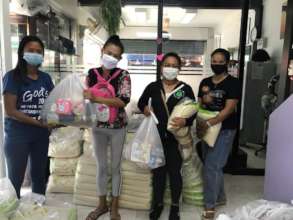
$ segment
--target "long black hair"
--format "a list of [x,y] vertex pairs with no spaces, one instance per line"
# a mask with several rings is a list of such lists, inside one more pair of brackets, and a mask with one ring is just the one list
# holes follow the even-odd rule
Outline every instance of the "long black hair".
[[35,42],[39,43],[42,48],[43,52],[43,56],[44,54],[44,48],[45,48],[43,43],[38,37],[34,36],[24,36],[20,42],[18,49],[18,61],[16,66],[13,70],[13,75],[14,79],[18,81],[25,82],[25,78],[27,74],[27,63],[23,58],[24,53],[24,49],[27,44],[31,42]]
[[109,37],[105,43],[103,47],[104,48],[105,48],[110,44],[112,44],[120,48],[121,52],[122,55],[124,52],[124,46],[120,39],[121,38],[117,35],[113,35]]

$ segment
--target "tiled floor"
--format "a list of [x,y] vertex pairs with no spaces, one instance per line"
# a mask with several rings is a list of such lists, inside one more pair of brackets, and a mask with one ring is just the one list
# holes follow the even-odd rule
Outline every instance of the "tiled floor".
[[[223,207],[219,209],[218,213],[230,213],[238,207],[246,204],[247,202],[262,198],[263,192],[263,183],[264,179],[263,177],[245,176],[236,176],[226,175],[225,177],[226,189],[228,200],[227,206]],[[200,220],[201,208],[197,208],[192,206],[183,205],[181,209],[181,220]],[[121,216],[123,220],[148,220],[148,213],[143,211],[127,210],[124,209],[119,212],[121,212]],[[50,205],[50,204],[55,206],[64,202],[72,202],[72,195],[56,194],[49,194],[47,204]],[[92,208],[79,206],[78,209],[79,220],[84,220],[86,216]],[[168,219],[168,209],[166,208],[163,213],[161,219],[164,220]],[[104,220],[108,220],[110,215],[106,215],[99,219]]]

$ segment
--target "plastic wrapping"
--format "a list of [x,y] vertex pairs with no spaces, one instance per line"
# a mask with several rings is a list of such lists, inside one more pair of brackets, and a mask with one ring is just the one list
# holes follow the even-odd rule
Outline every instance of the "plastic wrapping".
[[75,178],[74,176],[64,176],[50,175],[47,190],[51,193],[73,193],[74,190]]
[[13,186],[8,178],[3,178],[1,179],[0,180],[0,219],[7,219],[11,216],[18,206],[19,203],[17,197],[15,190]]
[[128,119],[127,131],[130,132],[136,132],[143,121],[145,117],[143,114],[132,114]]
[[51,158],[50,161],[50,172],[51,174],[67,176],[74,176],[76,171],[77,166],[78,158],[62,159],[55,158]]
[[48,155],[51,157],[58,158],[75,158],[79,156],[82,152],[81,143],[83,132],[78,128],[68,127],[63,128],[57,129],[53,131],[50,137],[50,142]]
[[70,74],[57,85],[53,90],[48,97],[45,102],[41,113],[42,119],[45,123],[52,125],[66,125],[80,127],[91,127],[97,123],[96,105],[92,103],[88,100],[85,100],[83,96],[83,92],[86,88],[83,80],[85,81],[84,77],[77,74]]
[[158,121],[152,112],[151,116],[145,118],[136,133],[132,143],[126,146],[125,155],[124,153],[126,159],[135,162],[140,165],[152,169],[154,169],[164,165],[165,163],[165,159],[164,155],[163,148],[158,130],[156,125]]
[[9,220],[77,220],[77,209],[72,206],[66,205],[69,207],[60,207],[42,206],[26,203],[21,203],[18,209]]
[[183,183],[183,188],[182,192],[183,198],[184,203],[192,205],[200,206],[203,205],[203,190],[202,169],[202,165],[200,160],[196,154],[194,153],[191,158],[183,163],[182,171]]
[[[214,125],[209,128],[208,129],[203,139],[210,147],[214,147],[215,144],[218,136],[220,132],[222,125],[222,123],[217,123],[219,124]],[[201,108],[199,108],[197,116],[197,120],[207,120],[215,117],[220,113],[218,112],[214,112],[205,110]]]
[[230,220],[292,220],[293,218],[293,206],[287,204],[276,202],[272,202],[264,200],[259,200],[252,202],[240,208],[236,209],[236,211],[230,216],[223,215],[216,220],[220,220],[225,217]]
[[195,103],[192,99],[186,98],[182,100],[174,107],[174,108],[170,116],[168,121],[168,125],[167,129],[173,134],[179,143],[181,154],[183,159],[185,160],[189,158],[190,158],[192,152],[193,142],[191,132],[189,127],[179,128],[174,127],[172,124],[172,120],[177,117],[187,119],[193,116],[197,112],[198,108],[198,104]]

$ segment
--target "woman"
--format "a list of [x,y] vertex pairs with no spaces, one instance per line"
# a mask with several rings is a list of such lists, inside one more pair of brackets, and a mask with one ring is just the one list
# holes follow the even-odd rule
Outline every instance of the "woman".
[[47,157],[49,141],[49,131],[47,126],[42,124],[40,120],[40,112],[45,100],[54,86],[52,82],[51,78],[48,74],[38,70],[43,61],[44,51],[44,46],[41,40],[34,36],[26,36],[21,40],[18,50],[18,61],[16,67],[4,75],[3,82],[4,106],[6,115],[5,118],[5,133],[4,148],[8,171],[8,175],[16,191],[18,198],[20,198],[20,191],[24,177],[28,159],[30,159],[30,172],[32,184],[32,192],[38,194],[45,195],[46,187],[46,179]]
[[[116,67],[118,62],[121,58],[121,56],[124,52],[124,48],[118,36],[111,36],[106,42],[102,50],[102,66],[98,68],[89,70],[88,81],[89,86],[92,87],[98,83],[97,73],[105,79],[107,80],[113,78],[110,82],[115,89],[116,97],[112,98],[94,97],[91,92],[85,91],[84,96],[93,102],[97,103],[104,104],[110,107],[114,107],[118,108],[118,115],[115,121],[111,123],[107,122],[98,122],[97,127],[93,128],[93,141],[97,163],[97,180],[98,184],[97,188],[99,199],[99,204],[97,208],[88,215],[87,220],[93,220],[97,219],[102,215],[108,212],[108,208],[106,199],[107,195],[107,181],[108,183],[107,166],[108,158],[107,154],[108,144],[110,144],[111,149],[112,179],[112,196],[111,211],[110,215],[113,220],[119,219],[121,218],[118,211],[118,201],[120,193],[120,187],[121,179],[120,166],[126,132],[127,117],[125,110],[126,105],[129,103],[131,94],[131,82],[129,73]],[[117,73],[120,73],[116,76],[113,76]]]
[[[179,212],[179,201],[182,189],[182,177],[181,175],[182,159],[179,149],[178,143],[174,136],[167,129],[168,118],[177,104],[181,100],[186,97],[194,99],[194,94],[190,86],[178,80],[177,76],[181,67],[181,58],[175,53],[168,53],[163,57],[161,68],[162,78],[163,79],[152,83],[147,86],[139,100],[138,107],[146,116],[150,116],[150,111],[153,111],[159,121],[158,128],[164,150],[166,161],[166,165],[162,167],[152,170],[153,176],[153,194],[152,209],[149,215],[151,220],[158,220],[163,209],[163,200],[166,183],[167,174],[168,175],[170,183],[172,203],[169,215],[169,220],[176,220],[180,219]],[[175,118],[172,123],[179,128],[192,125],[194,118],[186,120],[182,118]],[[152,109],[149,109],[148,104],[149,97],[152,99]]]
[[211,111],[217,111],[220,113],[215,117],[205,121],[199,122],[197,126],[199,138],[203,137],[207,129],[215,124],[222,123],[222,127],[214,147],[212,148],[205,143],[202,144],[202,148],[204,163],[204,196],[205,210],[202,216],[207,219],[213,219],[215,215],[215,207],[220,204],[226,204],[226,199],[224,189],[223,166],[224,168],[231,150],[237,126],[237,120],[236,109],[238,101],[240,98],[240,85],[238,79],[228,75],[228,65],[230,58],[229,52],[220,48],[214,51],[211,56],[211,68],[214,73],[213,76],[205,79],[200,83],[198,98],[201,105],[204,108]]

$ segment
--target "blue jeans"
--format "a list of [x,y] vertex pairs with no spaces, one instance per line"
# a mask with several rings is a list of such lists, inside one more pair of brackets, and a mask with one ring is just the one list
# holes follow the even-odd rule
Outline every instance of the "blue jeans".
[[217,202],[226,200],[224,188],[224,180],[223,169],[226,164],[229,155],[232,148],[234,137],[236,132],[235,130],[225,129],[226,130],[221,130],[216,142],[215,146],[212,148],[207,145],[208,144],[203,143],[202,148],[204,163],[204,202],[206,208],[215,208]]
[[32,183],[32,192],[44,195],[46,190],[46,174],[48,158],[49,132],[47,129],[40,128],[15,122],[12,125],[5,127],[4,149],[8,172],[8,176],[14,187],[16,191],[18,198],[20,198],[20,192],[21,186],[23,182],[28,160],[30,158],[30,171]]

